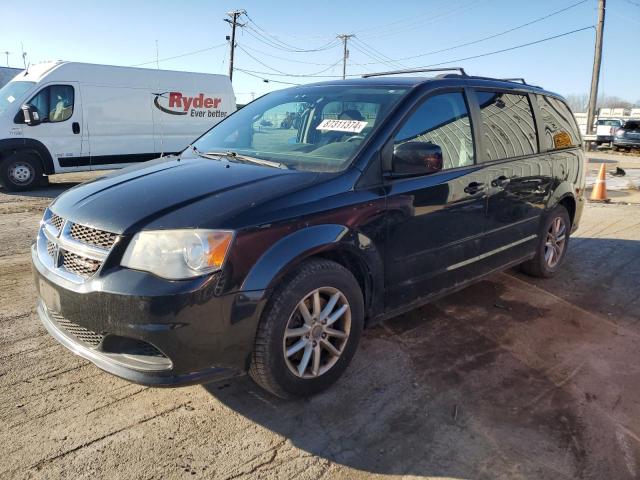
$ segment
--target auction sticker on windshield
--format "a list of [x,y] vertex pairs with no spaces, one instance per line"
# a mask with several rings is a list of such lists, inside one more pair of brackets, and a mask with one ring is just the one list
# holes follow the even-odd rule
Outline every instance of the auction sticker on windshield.
[[343,132],[360,133],[365,128],[368,123],[367,121],[348,120],[334,119],[325,119],[315,128],[318,130],[343,131]]

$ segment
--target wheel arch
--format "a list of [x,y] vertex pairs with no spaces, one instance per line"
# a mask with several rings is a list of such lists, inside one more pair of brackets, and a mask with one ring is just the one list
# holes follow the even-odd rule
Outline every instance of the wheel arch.
[[561,205],[567,209],[572,226],[574,223],[576,218],[577,204],[573,186],[568,182],[562,182],[553,192],[547,203],[546,210],[549,211],[559,205]]
[[364,234],[336,224],[326,224],[306,227],[281,239],[265,252],[250,270],[243,282],[241,289],[245,291],[270,289],[274,287],[303,262],[312,258],[322,258],[336,262],[351,271],[361,287],[365,308],[365,316],[372,316],[382,308],[383,265],[381,256],[375,247],[374,242]]
[[46,146],[38,140],[26,138],[11,138],[0,140],[0,161],[3,161],[9,155],[22,151],[28,151],[36,154],[41,162],[42,163],[43,171],[47,175],[55,173],[55,169],[52,156]]

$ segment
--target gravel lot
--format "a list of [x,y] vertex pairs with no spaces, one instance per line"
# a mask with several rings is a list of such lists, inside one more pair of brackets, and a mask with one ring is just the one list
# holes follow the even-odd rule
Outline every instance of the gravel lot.
[[24,197],[0,191],[0,446],[0,478],[292,478],[361,478],[379,476],[452,478],[623,479],[640,477],[640,225],[640,205],[588,205],[563,272],[552,280],[535,280],[513,271],[498,274],[463,291],[368,330],[347,375],[328,392],[305,401],[285,402],[266,394],[245,377],[225,383],[168,390],[146,388],[112,377],[65,350],[46,334],[35,313],[29,249],[43,209],[52,198],[86,175],[60,177],[65,181]]

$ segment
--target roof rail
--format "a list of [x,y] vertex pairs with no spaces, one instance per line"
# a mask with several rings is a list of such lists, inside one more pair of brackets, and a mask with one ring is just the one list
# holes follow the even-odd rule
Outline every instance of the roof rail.
[[448,68],[437,68],[415,69],[402,70],[390,71],[375,73],[371,73],[362,75],[362,78],[366,78],[382,76],[412,73],[440,72],[443,71],[458,71],[461,76],[468,76],[462,67],[450,67]]
[[525,85],[528,85],[524,78],[504,78],[499,80],[513,82],[519,82]]

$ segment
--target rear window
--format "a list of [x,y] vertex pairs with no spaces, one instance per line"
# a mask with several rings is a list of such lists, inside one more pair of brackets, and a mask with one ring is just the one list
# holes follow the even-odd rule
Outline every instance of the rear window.
[[552,150],[571,147],[580,145],[580,134],[574,117],[567,105],[560,100],[555,98],[541,95],[536,95],[537,100],[542,116],[543,132],[541,132],[541,145],[543,149]]
[[640,129],[640,121],[627,121],[624,126],[625,129],[633,130]]
[[526,95],[501,92],[476,91],[481,112],[483,136],[483,147],[485,151],[485,157],[482,161],[490,161],[527,155],[537,153],[537,144],[535,124],[531,106]]

